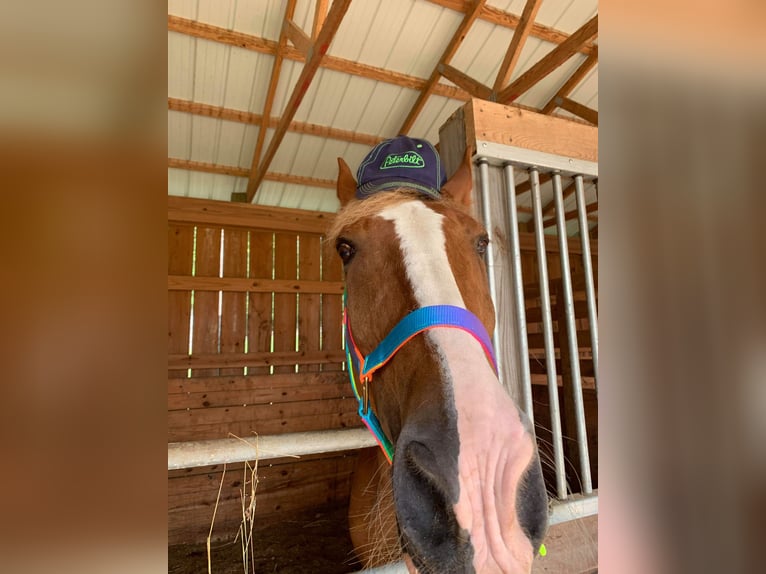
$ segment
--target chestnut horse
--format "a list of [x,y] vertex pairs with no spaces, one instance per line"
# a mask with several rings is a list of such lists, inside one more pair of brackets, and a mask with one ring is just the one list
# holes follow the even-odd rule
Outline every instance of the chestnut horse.
[[[343,207],[328,235],[343,261],[345,274],[347,345],[357,354],[349,369],[361,409],[373,416],[367,423],[386,448],[362,451],[354,474],[349,512],[351,536],[356,553],[366,568],[404,558],[410,573],[529,573],[547,527],[547,497],[530,422],[508,395],[497,379],[489,334],[493,332],[495,318],[483,255],[489,240],[483,227],[467,213],[471,195],[470,172],[466,162],[442,188],[442,200],[429,199],[404,189],[379,193],[363,200],[354,199],[356,183],[347,165],[339,158],[338,196]],[[363,375],[361,367],[400,322],[417,310],[438,307],[457,311],[460,320],[439,320],[415,327],[393,344],[396,348],[371,375]]]

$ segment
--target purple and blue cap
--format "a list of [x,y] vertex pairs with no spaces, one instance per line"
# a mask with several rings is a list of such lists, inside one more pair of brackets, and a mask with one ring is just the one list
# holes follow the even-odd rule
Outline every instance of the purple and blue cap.
[[440,190],[446,179],[446,174],[437,151],[427,140],[412,138],[401,135],[382,142],[370,151],[358,168],[356,198],[363,199],[381,191],[404,187],[413,189],[429,197],[437,199],[441,197]]

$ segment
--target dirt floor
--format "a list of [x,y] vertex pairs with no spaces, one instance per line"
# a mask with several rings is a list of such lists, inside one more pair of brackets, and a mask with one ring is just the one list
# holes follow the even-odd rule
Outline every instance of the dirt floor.
[[[255,554],[254,561],[248,571],[244,570],[241,545],[239,541],[226,543],[218,542],[212,544],[211,561],[213,574],[344,574],[360,570],[360,565],[354,560],[352,547],[348,532],[347,507],[340,507],[326,512],[292,516],[279,525],[258,533],[254,548]],[[205,544],[193,545],[176,545],[168,548],[168,574],[202,574],[207,572],[207,553]]]

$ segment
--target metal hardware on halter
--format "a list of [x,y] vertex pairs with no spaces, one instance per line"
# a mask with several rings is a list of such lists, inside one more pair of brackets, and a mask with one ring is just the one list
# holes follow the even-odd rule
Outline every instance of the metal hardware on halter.
[[[472,335],[481,345],[487,358],[497,372],[497,365],[491,341],[482,323],[472,312],[460,307],[445,305],[423,307],[408,313],[389,333],[366,358],[359,350],[353,338],[351,331],[346,300],[346,294],[344,290],[343,301],[343,325],[346,343],[346,354],[350,382],[359,406],[359,415],[364,423],[375,437],[389,462],[392,463],[394,446],[385,434],[375,414],[369,407],[369,385],[372,381],[373,373],[384,366],[405,344],[418,334],[426,330],[438,327],[458,328]],[[355,369],[359,374],[361,393],[355,378]]]
[[371,379],[367,377],[361,377],[362,388],[363,394],[363,400],[362,405],[363,409],[362,413],[366,416],[369,411],[369,387],[368,383],[371,382]]

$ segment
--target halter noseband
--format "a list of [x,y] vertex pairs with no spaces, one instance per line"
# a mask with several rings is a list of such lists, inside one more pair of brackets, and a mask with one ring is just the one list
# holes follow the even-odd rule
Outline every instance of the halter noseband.
[[[352,388],[359,405],[359,416],[376,439],[390,464],[393,458],[394,447],[383,431],[379,421],[369,406],[369,386],[376,371],[381,368],[408,342],[419,333],[432,328],[443,327],[460,329],[472,335],[481,345],[488,359],[496,372],[497,368],[491,340],[481,321],[472,313],[464,308],[448,305],[439,305],[419,308],[404,316],[370,354],[364,357],[358,348],[352,336],[346,300],[346,294],[344,290],[343,300],[344,320],[343,320],[348,370]],[[354,375],[355,370],[359,373],[361,392]]]

